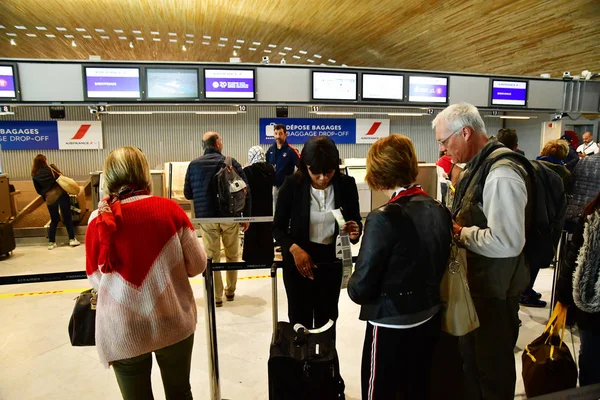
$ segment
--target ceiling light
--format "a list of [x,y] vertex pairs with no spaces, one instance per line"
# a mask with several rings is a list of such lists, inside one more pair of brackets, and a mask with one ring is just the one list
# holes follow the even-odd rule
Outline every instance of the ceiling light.
[[238,55],[237,51],[234,50],[232,54],[233,54],[234,57],[237,57]]
[[284,50],[289,51],[293,50],[292,49],[291,47],[284,47]]
[[273,51],[266,49],[263,51],[266,53],[270,53]]
[[27,33],[26,36],[31,37],[37,37],[37,35],[32,33]]
[[134,46],[133,41],[130,41],[129,46],[130,48],[134,48]]
[[110,38],[109,36],[105,36],[103,35],[99,37],[102,38],[100,39],[106,40]]
[[422,113],[417,113],[403,112],[399,112],[397,113],[387,113],[388,116],[404,116],[408,117],[413,116],[424,116],[428,114]]
[[191,44],[195,43],[194,42],[193,40],[187,40],[186,43]]
[[159,35],[159,32],[157,31],[151,31],[151,35]]
[[319,59],[323,57],[322,56],[318,54],[314,54],[314,57]]
[[194,113],[197,115],[235,115],[239,113],[236,111],[198,111]]
[[314,63],[314,60],[310,59],[305,60],[309,63]]
[[352,112],[331,111],[317,111],[315,112],[310,112],[318,115],[323,115],[342,116],[351,116],[355,114]]
[[11,39],[10,42],[11,45],[16,46],[16,43],[14,39]]
[[241,49],[241,46],[235,45],[232,47],[235,49]]
[[280,52],[277,54],[284,56],[288,55],[287,54],[287,53]]
[[0,29],[5,29],[5,26],[1,25],[0,24]]
[[342,67],[347,67],[347,65],[346,64],[342,64]]
[[208,42],[202,42],[203,45],[210,45],[210,43]]
[[70,34],[68,34],[63,36],[66,38],[74,38],[74,36]]
[[246,41],[239,39],[237,39],[236,42],[239,43],[243,43]]
[[211,38],[211,36],[203,36],[204,39],[206,39],[210,40]]
[[185,45],[182,45],[182,51],[187,51],[187,49]]
[[154,113],[150,111],[106,111],[104,112],[100,112],[100,113],[112,115],[151,115]]
[[135,34],[141,34],[143,33],[139,30],[133,30],[132,32]]
[[127,40],[127,37],[125,36],[119,36],[118,38],[121,40]]
[[83,35],[83,38],[88,39],[92,39],[92,36],[90,35]]
[[22,30],[26,30],[27,28],[24,26],[15,26],[16,29]]
[[115,29],[114,32],[117,33],[122,33],[125,32],[121,29]]
[[[36,26],[36,29],[42,31],[48,30],[47,29],[47,28],[42,26]],[[0,26],[0,28],[5,28],[2,26]]]
[[253,42],[253,45],[259,46],[262,44],[259,42]]
[[268,47],[272,48],[276,48],[278,46],[274,44],[269,44]]
[[105,30],[101,28],[98,28],[94,30],[99,33],[104,33],[105,31]]
[[59,31],[66,31],[67,29],[63,27],[57,27],[56,29]]
[[225,47],[225,44],[221,43],[219,43],[218,46],[221,47]]
[[328,62],[332,63],[336,63],[336,61],[332,59],[328,59]]
[[168,35],[171,36],[177,36],[177,33],[169,32]]
[[139,41],[143,41],[145,39],[142,37],[136,37],[135,39]]
[[176,43],[177,41],[177,39],[170,39],[170,42]]
[[307,51],[301,50],[300,49],[299,53],[305,55],[307,54]]
[[13,112],[0,112],[0,116],[11,115],[15,115],[15,113]]
[[258,49],[250,47],[249,50],[251,51],[255,51]]
[[500,119],[504,119],[521,120],[528,120],[532,118],[533,117],[527,116],[499,116]]
[[153,41],[161,41],[161,39],[159,38],[153,38]]
[[220,40],[223,41],[228,41],[228,38],[221,37]]
[[16,37],[17,35],[18,34],[12,33],[7,33],[7,36]]
[[72,47],[77,47],[77,45],[75,41],[75,39],[74,41],[73,39],[71,43]]
[[84,32],[87,30],[84,28],[76,28],[76,31],[80,32]]
[[302,57],[295,55],[292,57],[295,59],[299,59]]
[[45,36],[49,38],[54,38],[57,37],[53,34],[46,34]]
[[186,34],[186,37],[193,38],[194,36],[194,34]]

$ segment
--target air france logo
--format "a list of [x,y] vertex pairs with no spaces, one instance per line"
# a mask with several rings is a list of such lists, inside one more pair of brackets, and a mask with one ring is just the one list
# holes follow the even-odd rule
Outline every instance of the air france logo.
[[83,138],[87,133],[89,130],[91,126],[92,125],[86,124],[83,125],[82,124],[76,133],[71,140],[79,140]]
[[8,81],[4,79],[0,79],[0,88],[7,87],[8,85]]
[[375,122],[371,127],[366,134],[366,136],[374,135],[377,131],[378,130],[382,123],[380,122]]

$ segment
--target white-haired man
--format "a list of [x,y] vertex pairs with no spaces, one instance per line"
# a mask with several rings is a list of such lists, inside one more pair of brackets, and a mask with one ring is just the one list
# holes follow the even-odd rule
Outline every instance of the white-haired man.
[[457,186],[453,204],[454,236],[468,251],[468,263],[467,270],[470,289],[481,325],[473,332],[460,338],[460,346],[463,359],[468,399],[514,399],[516,375],[513,349],[517,340],[519,329],[519,295],[527,286],[529,275],[524,259],[523,251],[525,243],[525,220],[527,200],[527,175],[524,168],[510,158],[493,159],[511,150],[495,140],[488,140],[484,123],[476,107],[465,103],[448,106],[432,122],[440,150],[446,152],[454,163],[468,163]]

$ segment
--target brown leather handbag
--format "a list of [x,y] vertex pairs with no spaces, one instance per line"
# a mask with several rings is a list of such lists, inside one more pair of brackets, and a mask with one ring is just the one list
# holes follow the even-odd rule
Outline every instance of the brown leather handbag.
[[47,205],[51,205],[55,203],[65,191],[57,184],[51,189],[47,192],[45,194],[45,201]]

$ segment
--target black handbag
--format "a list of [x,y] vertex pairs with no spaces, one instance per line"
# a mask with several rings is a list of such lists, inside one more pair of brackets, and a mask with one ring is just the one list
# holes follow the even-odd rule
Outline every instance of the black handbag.
[[90,289],[81,293],[76,299],[75,305],[70,319],[68,328],[70,339],[72,346],[95,346],[95,329],[96,315],[97,293],[95,289]]

